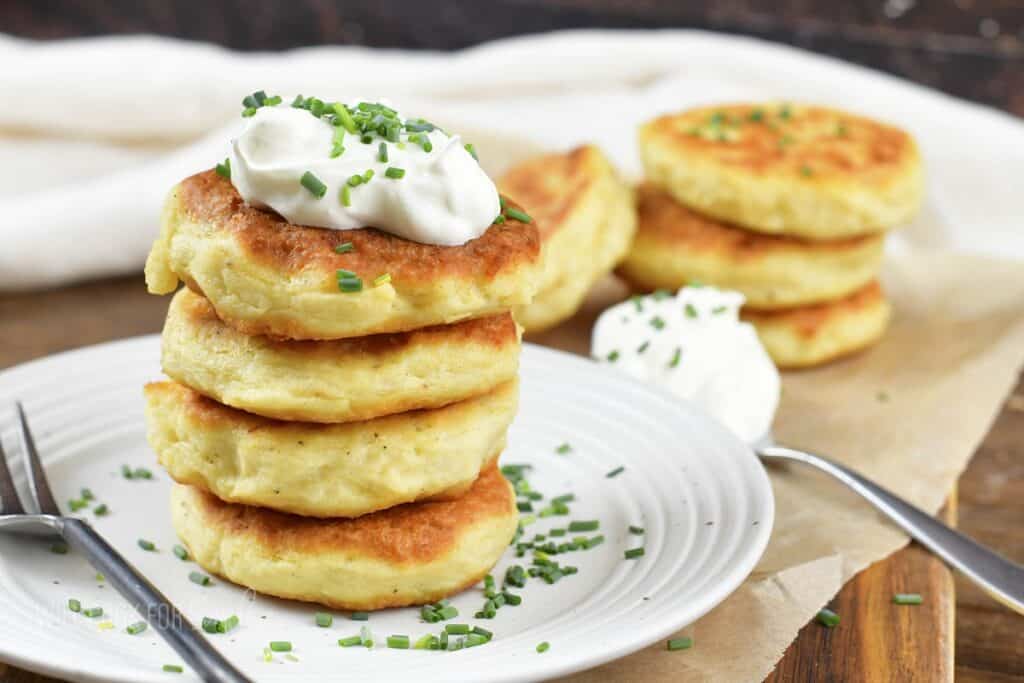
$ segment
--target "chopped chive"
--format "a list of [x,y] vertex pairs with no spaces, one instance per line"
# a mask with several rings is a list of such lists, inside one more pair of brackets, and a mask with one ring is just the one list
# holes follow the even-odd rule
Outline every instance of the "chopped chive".
[[179,665],[165,664],[162,668],[163,672],[174,673],[183,673],[183,667]]
[[802,165],[800,169],[801,175],[808,177],[813,175],[813,170],[810,166],[806,165]]
[[90,618],[95,618],[99,617],[103,615],[103,607],[94,607],[92,608],[88,608],[81,611],[84,616]]
[[571,445],[567,442],[562,444],[556,448],[556,453],[561,454],[565,454],[569,453],[572,449]]
[[269,644],[269,648],[274,652],[290,652],[292,649],[292,645],[290,641],[271,641]]
[[147,629],[148,625],[145,621],[140,621],[132,624],[125,628],[126,632],[132,635],[137,635],[141,633]]
[[641,344],[636,350],[637,354],[642,354],[648,349],[650,345],[650,341],[648,340]]
[[236,615],[232,615],[220,622],[218,628],[218,633],[227,633],[231,631],[236,627],[237,627],[240,621]]
[[501,214],[498,214],[492,222],[492,224],[504,224],[506,221],[505,216]]
[[68,609],[73,612],[78,613],[81,611],[81,604],[79,600],[75,599],[69,599],[67,605],[68,603]]
[[438,649],[436,647],[438,639],[434,634],[426,634],[418,639],[413,645],[413,649],[423,650],[426,649]]
[[96,572],[94,579],[99,582],[104,582],[105,580],[105,576],[101,573]]
[[338,280],[339,291],[351,293],[361,291],[363,288],[363,283],[361,279],[357,277],[339,277]]
[[895,594],[893,597],[893,603],[900,605],[919,605],[923,603],[923,599],[921,595],[916,593],[910,593],[906,594]]
[[519,606],[522,602],[522,596],[505,591],[500,594],[504,597],[505,603],[511,606]]
[[144,539],[138,539],[137,543],[140,548],[146,551],[151,552],[155,551],[156,547],[154,543],[148,540]]
[[372,633],[368,626],[363,626],[360,630],[360,634],[362,641],[363,645],[367,648],[372,648],[374,645],[374,641]]
[[122,465],[121,469],[121,473],[124,479],[133,479],[133,472],[131,468],[127,465]]
[[263,648],[263,657],[265,662],[273,662],[273,654],[270,648]]
[[369,617],[369,612],[352,612],[350,615],[350,619],[356,621],[368,621]]
[[93,492],[88,488],[82,488],[80,494],[80,498],[83,500],[93,500],[94,496]]
[[351,196],[350,187],[348,184],[344,184],[339,191],[339,201],[342,205],[347,207],[351,205]]
[[201,586],[208,586],[212,583],[210,577],[197,571],[194,571],[189,574],[189,580]]
[[215,170],[218,175],[224,178],[229,179],[231,178],[231,167],[229,158],[225,158],[224,162],[216,164]]
[[643,535],[645,532],[644,528],[632,525],[627,528],[631,534],[638,535]]
[[524,501],[520,502],[517,502],[517,508],[519,512],[533,512],[533,508],[532,504],[528,501]]
[[714,307],[711,311],[713,315],[719,315],[727,311],[728,307],[724,305]]
[[403,178],[405,174],[405,170],[403,168],[393,167],[388,167],[385,172],[385,176],[392,179],[399,179]]
[[217,619],[209,617],[203,617],[201,624],[202,630],[207,633],[216,634],[220,632],[221,625],[221,621]]
[[465,638],[465,647],[475,647],[487,643],[489,639],[482,635],[473,633],[469,633]]
[[153,475],[151,471],[146,468],[140,467],[133,470],[132,478],[137,479],[145,479],[147,480],[152,479]]
[[573,521],[569,523],[568,530],[570,532],[596,531],[599,527],[599,520],[588,520],[586,521]]
[[605,537],[602,535],[598,535],[587,539],[585,547],[586,549],[590,549],[597,546],[602,544],[605,540]]
[[513,207],[505,209],[505,214],[510,218],[514,219],[520,222],[528,224],[532,222],[532,217],[520,210]]
[[620,356],[619,350],[613,350],[607,354],[606,359],[609,362],[616,362]]
[[392,635],[387,637],[386,642],[388,648],[397,649],[409,649],[410,643],[409,637],[405,635]]
[[626,550],[624,554],[625,559],[635,559],[643,556],[645,552],[643,547],[639,547]]
[[81,499],[71,499],[68,503],[71,512],[75,512],[87,507],[89,505],[88,501]]
[[567,532],[564,528],[554,528],[549,531],[549,534],[554,537],[560,537],[565,536]]
[[619,475],[625,470],[624,466],[620,466],[610,471],[606,474],[606,478],[613,478]]
[[668,368],[676,368],[680,363],[682,351],[681,347],[676,347],[670,360],[668,364]]
[[687,302],[684,308],[686,317],[693,319],[698,317],[698,311],[691,302]]
[[764,115],[763,110],[759,109],[754,109],[748,116],[748,120],[754,122],[758,122],[762,120]]
[[340,647],[351,647],[356,646],[362,644],[362,638],[358,635],[348,637],[337,640]]
[[468,624],[460,623],[454,624],[445,624],[445,631],[450,634],[455,635],[462,635],[466,634],[470,632],[470,628]]
[[472,156],[474,160],[479,161],[479,159],[475,147],[472,143],[468,143],[464,145],[465,150]]
[[390,283],[392,279],[390,273],[385,273],[376,277],[373,281],[374,286],[380,286],[387,283]]
[[669,651],[673,651],[689,649],[693,646],[693,639],[690,637],[683,637],[679,638],[671,639],[667,641],[667,648]]
[[321,199],[326,193],[327,187],[319,178],[310,171],[306,171],[301,177],[300,184],[309,191],[312,195],[318,199]]
[[175,544],[172,549],[173,554],[179,559],[183,561],[188,561],[189,557],[187,550],[183,546]]
[[363,183],[363,178],[360,174],[355,174],[350,176],[346,181],[346,184],[351,187],[357,187]]
[[106,503],[101,503],[94,508],[93,511],[96,516],[106,516],[109,512],[109,508]]
[[550,649],[550,644],[546,641],[539,643],[536,647],[536,653],[544,653]]
[[838,614],[826,608],[822,608],[817,614],[815,618],[819,623],[829,628],[833,628],[840,623],[840,618]]
[[557,496],[551,499],[551,503],[566,503],[575,501],[575,494],[570,493]]
[[477,626],[473,626],[472,633],[483,636],[490,640],[493,638],[493,633],[485,628]]
[[315,622],[317,626],[322,628],[326,628],[330,627],[333,623],[333,617],[330,613],[318,612],[315,615]]
[[338,254],[342,254],[347,253],[354,251],[354,246],[352,242],[345,242],[334,247],[334,252]]
[[381,142],[378,146],[378,153],[377,158],[379,162],[384,163],[388,163],[388,151],[386,142]]
[[665,322],[660,316],[656,316],[649,321],[651,326],[659,331],[665,327]]
[[450,605],[447,605],[436,611],[441,620],[446,620],[451,619],[459,615],[459,611],[455,607]]

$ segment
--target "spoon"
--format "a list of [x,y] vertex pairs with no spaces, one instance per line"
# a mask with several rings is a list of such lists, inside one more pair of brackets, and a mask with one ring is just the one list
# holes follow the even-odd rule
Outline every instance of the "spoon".
[[934,517],[846,467],[819,455],[775,444],[770,433],[754,444],[754,450],[764,463],[799,462],[813,467],[839,480],[869,502],[920,544],[927,548],[949,565],[961,572],[998,601],[1020,614],[1024,614],[1024,567],[1011,562],[946,525]]

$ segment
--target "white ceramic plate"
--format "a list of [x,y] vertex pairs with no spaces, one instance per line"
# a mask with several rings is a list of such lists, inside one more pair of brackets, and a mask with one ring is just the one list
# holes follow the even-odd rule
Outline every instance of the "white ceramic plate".
[[[230,634],[210,637],[254,681],[325,680],[509,681],[542,679],[593,667],[659,641],[705,614],[734,590],[753,568],[766,545],[773,520],[773,501],[768,479],[751,451],[716,423],[686,405],[580,358],[527,344],[522,356],[522,405],[502,462],[532,464],[532,487],[550,497],[571,491],[576,497],[570,517],[547,517],[527,527],[527,538],[573,519],[599,519],[605,544],[556,558],[580,570],[553,585],[530,579],[519,607],[503,607],[494,620],[473,620],[484,599],[479,586],[453,598],[461,622],[478,623],[496,634],[489,644],[456,652],[338,648],[337,639],[358,633],[360,624],[337,612],[332,628],[318,628],[312,621],[317,607],[252,595],[221,580],[205,589],[188,581],[195,564],[181,562],[170,552],[176,540],[168,518],[168,477],[159,469],[144,437],[141,384],[159,377],[159,338],[152,336],[76,350],[0,372],[0,433],[9,456],[18,451],[13,416],[4,404],[19,397],[24,403],[57,498],[64,503],[86,486],[112,511],[106,518],[80,512],[198,625],[203,616],[239,616],[242,624]],[[2,536],[0,552],[0,660],[73,681],[194,681],[194,676],[163,673],[162,665],[181,661],[152,629],[134,637],[123,630],[139,618],[111,588],[102,583],[81,556],[52,554],[46,541]],[[391,633],[414,638],[440,628],[421,622],[414,608],[373,613],[368,623],[380,644]],[[265,663],[262,651],[271,640],[291,640],[295,661],[280,655]],[[91,620],[66,609],[68,598],[104,608],[106,617]],[[121,464],[151,468],[153,481],[126,480],[120,473]],[[494,572],[498,578],[510,563],[529,564],[510,551]],[[642,545],[647,553],[640,559],[624,560],[624,550]],[[145,552],[136,545],[140,537],[156,542],[159,552]],[[570,454],[555,453],[562,442],[573,446]],[[628,533],[630,524],[645,528],[643,536]],[[539,655],[534,648],[545,640],[551,650]],[[621,465],[626,470],[612,479],[605,474]],[[98,623],[109,620],[115,627],[103,631]]]

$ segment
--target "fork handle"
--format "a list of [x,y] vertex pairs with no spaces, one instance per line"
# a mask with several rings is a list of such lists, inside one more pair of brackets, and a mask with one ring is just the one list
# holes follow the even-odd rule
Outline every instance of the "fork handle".
[[136,570],[84,520],[73,518],[62,518],[59,531],[68,545],[84,554],[90,562],[172,647],[182,658],[204,681],[222,683],[251,683],[249,679],[240,672],[210,644],[158,589]]
[[758,448],[758,455],[765,459],[798,461],[815,467],[837,478],[871,503],[916,540],[929,549],[951,566],[963,573],[994,598],[1016,612],[1024,614],[1024,568],[1007,560],[882,487],[841,465],[815,454],[779,446]]

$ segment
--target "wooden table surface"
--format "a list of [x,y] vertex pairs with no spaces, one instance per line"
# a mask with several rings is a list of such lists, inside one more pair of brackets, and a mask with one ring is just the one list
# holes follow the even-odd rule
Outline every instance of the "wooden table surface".
[[[840,626],[830,631],[813,622],[803,629],[769,680],[775,683],[810,680],[825,681],[952,680],[954,673],[960,681],[1024,682],[1024,620],[963,581],[957,579],[955,612],[953,603],[952,578],[947,569],[922,549],[913,545],[866,570],[844,587],[831,606],[844,618]],[[146,294],[140,276],[85,284],[35,294],[0,294],[0,368],[70,348],[161,330],[167,299]],[[1019,562],[1024,561],[1024,419],[1024,383],[1020,382],[960,481],[958,505],[946,506],[947,519],[959,518],[959,528]],[[892,613],[878,604],[897,592],[920,592],[927,598],[921,607],[899,611],[900,621],[879,621],[879,614]],[[50,679],[0,664],[0,683],[41,683]]]

